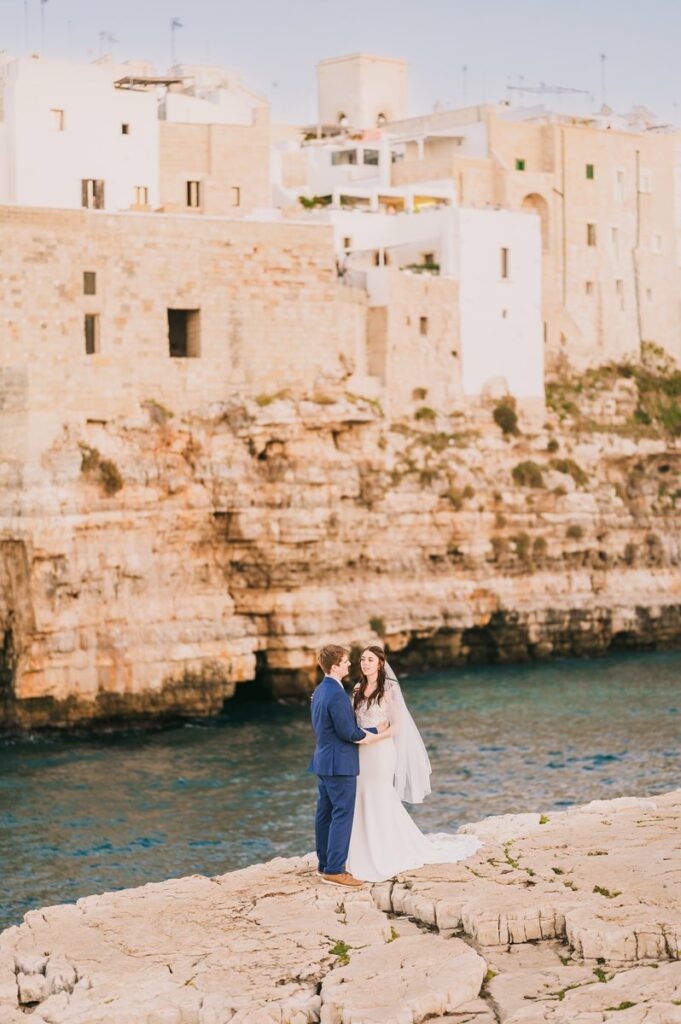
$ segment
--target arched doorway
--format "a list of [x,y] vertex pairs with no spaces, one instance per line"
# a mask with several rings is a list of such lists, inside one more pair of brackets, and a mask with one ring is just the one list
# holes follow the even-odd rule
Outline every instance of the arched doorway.
[[544,251],[549,250],[549,214],[548,205],[544,197],[537,193],[531,193],[524,198],[521,205],[523,210],[534,210],[539,214],[541,222],[541,227],[542,247]]

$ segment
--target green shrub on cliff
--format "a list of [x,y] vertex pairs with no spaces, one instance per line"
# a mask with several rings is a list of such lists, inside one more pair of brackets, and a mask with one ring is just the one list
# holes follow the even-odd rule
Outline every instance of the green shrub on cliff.
[[96,479],[107,495],[113,495],[123,488],[123,479],[117,466],[112,460],[101,457],[101,453],[96,448],[80,443],[81,457],[81,473]]
[[417,421],[432,421],[436,419],[436,414],[434,410],[427,406],[422,406],[415,411],[414,416]]
[[516,402],[514,398],[509,395],[501,399],[493,411],[493,417],[495,422],[501,429],[505,436],[517,436],[520,432],[518,425],[518,416],[516,410]]
[[583,528],[578,524],[570,524],[566,531],[566,538],[573,540],[580,540],[583,538],[584,534]]
[[541,468],[535,461],[527,460],[517,464],[512,471],[513,480],[520,486],[526,486],[536,488],[542,488],[544,485]]
[[570,475],[578,486],[585,486],[588,482],[588,477],[584,470],[573,460],[568,458],[561,458],[559,459],[552,459],[550,462],[550,467],[563,474]]
[[[663,349],[650,342],[643,342],[637,360],[610,362],[588,370],[580,376],[565,375],[546,384],[546,405],[556,413],[561,421],[571,418],[578,429],[592,432],[600,430],[636,436],[668,434],[674,437],[681,437],[681,371]],[[626,423],[596,422],[582,412],[583,398],[593,399],[613,388],[622,379],[632,380],[638,392],[638,404]]]

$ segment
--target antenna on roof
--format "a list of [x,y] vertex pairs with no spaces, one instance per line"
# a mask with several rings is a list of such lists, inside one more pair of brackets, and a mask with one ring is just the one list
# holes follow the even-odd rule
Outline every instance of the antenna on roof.
[[601,105],[605,106],[607,101],[606,96],[606,54],[601,52],[600,57],[601,85]]
[[468,66],[464,64],[461,69],[462,75],[462,84],[463,102],[465,107],[467,100],[467,82]]
[[[106,30],[99,31],[99,41],[100,57],[104,56],[106,52],[112,53],[112,48],[118,41],[111,33]],[[111,48],[107,51],[107,47]]]
[[41,52],[44,56],[45,48],[45,6],[48,0],[40,0],[41,26]]
[[181,19],[175,17],[170,20],[171,44],[171,66],[175,66],[177,62],[176,45],[175,32],[184,27]]

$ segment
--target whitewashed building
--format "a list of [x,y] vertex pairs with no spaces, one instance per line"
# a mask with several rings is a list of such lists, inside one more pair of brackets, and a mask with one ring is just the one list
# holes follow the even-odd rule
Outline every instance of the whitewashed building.
[[0,203],[55,208],[87,207],[106,210],[151,209],[158,204],[159,160],[157,100],[155,92],[115,84],[129,76],[129,69],[104,61],[89,64],[32,57],[23,59],[5,59],[0,65],[3,99],[3,119],[0,125]]
[[[420,375],[444,405],[459,395],[474,399],[481,396],[510,394],[524,400],[544,400],[544,350],[542,312],[542,246],[540,217],[535,213],[456,206],[453,182],[421,184],[418,198],[434,205],[414,207],[414,212],[388,212],[377,205],[375,192],[367,205],[351,209],[339,206],[310,211],[307,218],[332,224],[337,263],[347,285],[367,289],[369,310],[385,311],[379,318],[386,332],[380,347],[385,356],[383,366],[373,367],[394,396],[411,388]],[[414,197],[409,188],[387,190],[413,206]],[[409,330],[419,330],[418,351]]]

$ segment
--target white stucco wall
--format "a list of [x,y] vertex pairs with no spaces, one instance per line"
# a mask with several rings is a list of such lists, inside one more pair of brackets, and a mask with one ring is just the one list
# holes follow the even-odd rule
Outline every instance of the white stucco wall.
[[[10,168],[9,202],[20,205],[68,208],[81,206],[81,179],[103,179],[105,183],[105,209],[126,210],[134,203],[134,186],[146,186],[149,190],[149,202],[152,207],[158,204],[158,124],[155,93],[114,88],[115,68],[111,65],[46,60],[41,59],[20,59],[6,66],[5,116]],[[57,130],[51,110],[64,110],[64,131]],[[123,134],[121,125],[129,124],[129,134]]]
[[249,125],[253,122],[254,110],[263,104],[256,103],[246,94],[218,89],[207,98],[176,92],[169,92],[161,104],[161,115],[165,120],[186,123]]
[[360,252],[386,248],[395,248],[394,266],[411,262],[419,262],[422,250],[435,252],[441,265],[441,273],[449,275],[453,269],[449,241],[453,237],[456,221],[456,213],[450,206],[418,213],[374,213],[357,210],[326,210],[318,217],[332,224],[334,231],[334,245],[337,257],[341,257],[345,253],[344,239],[351,238],[351,252]]
[[[460,340],[463,388],[466,395],[479,395],[494,378],[504,378],[511,393],[519,398],[544,398],[543,330],[541,310],[541,237],[539,216],[502,210],[486,210],[460,208],[458,214]],[[509,249],[509,277],[505,281],[501,276],[501,247]]]

